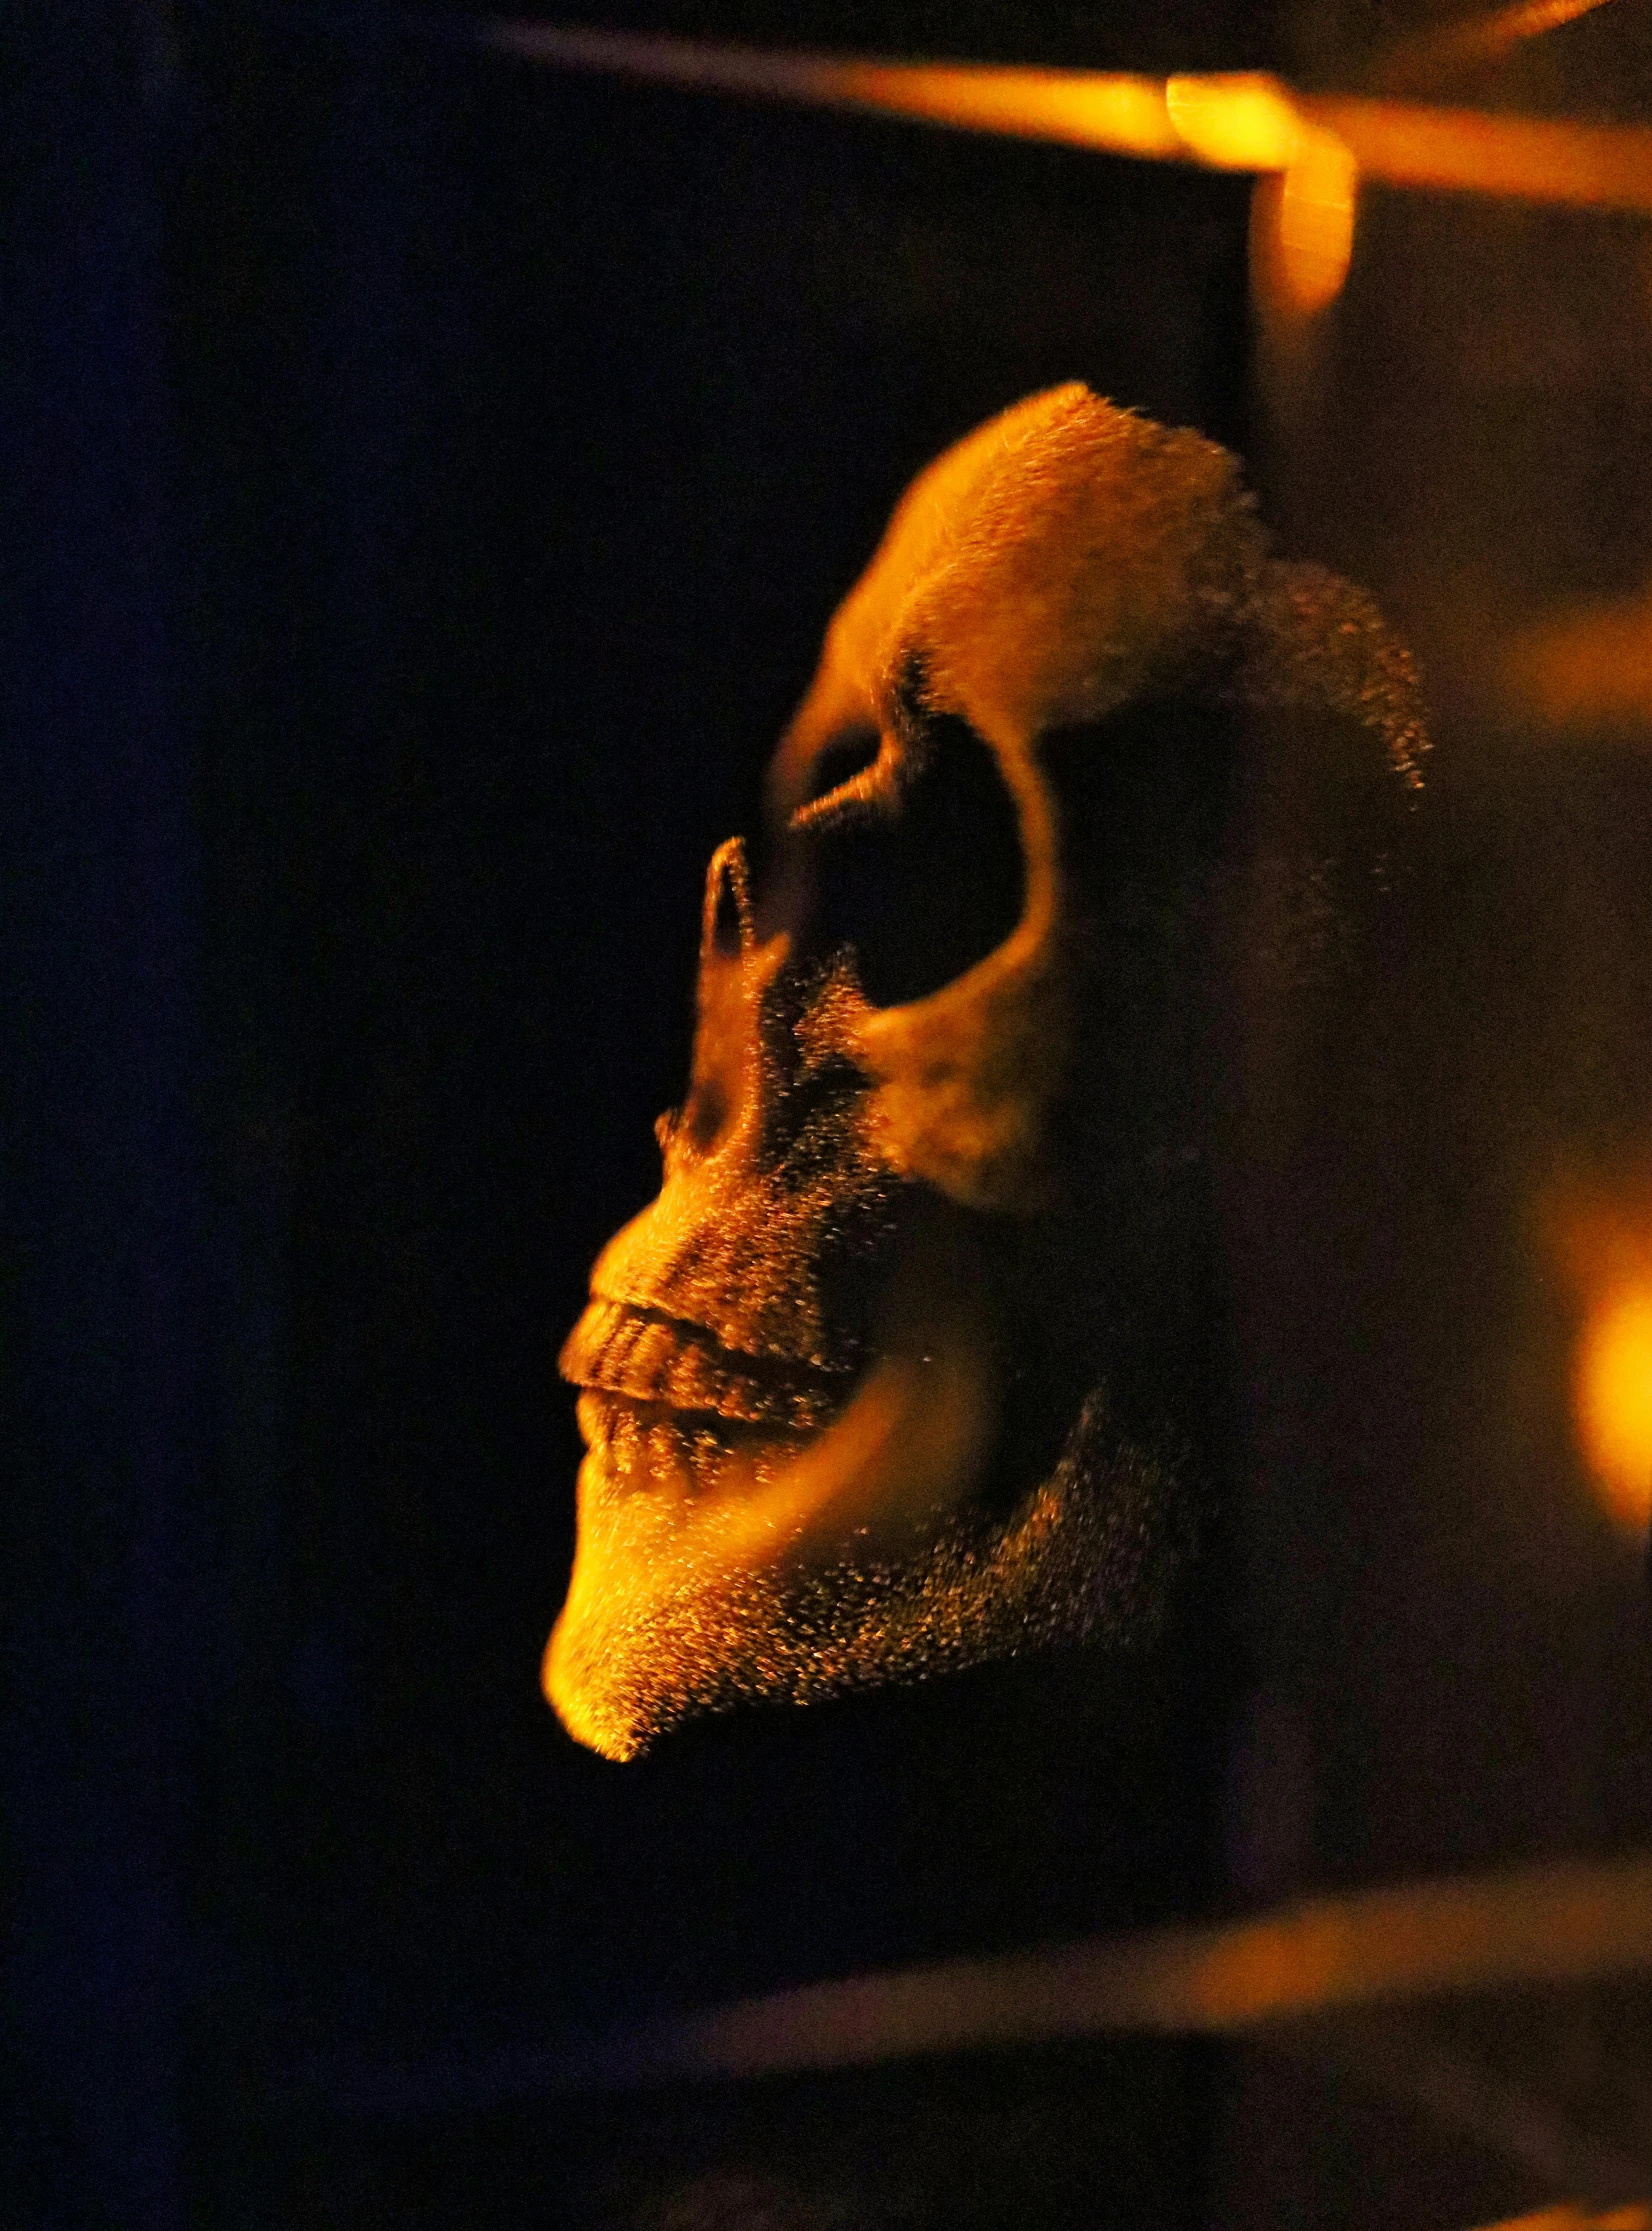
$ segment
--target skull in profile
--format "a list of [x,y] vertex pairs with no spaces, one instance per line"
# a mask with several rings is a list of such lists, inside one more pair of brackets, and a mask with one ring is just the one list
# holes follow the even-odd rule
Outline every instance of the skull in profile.
[[1409,663],[1360,593],[1323,571],[1274,561],[1231,456],[1205,439],[1112,407],[1076,384],[1029,398],[943,454],[906,492],[868,569],[830,624],[819,669],[771,764],[758,856],[734,838],[713,856],[704,893],[695,1048],[686,1098],[660,1122],[661,1192],[599,1255],[587,1307],[562,1352],[585,1439],[572,1584],[545,1658],[546,1693],[574,1736],[623,1759],[687,1716],[759,1699],[800,1702],[1088,1637],[1140,1642],[1160,1628],[1186,1562],[1220,1403],[1211,1300],[1228,1161],[1237,1149],[1246,975],[1287,914],[1298,960],[1326,947],[1323,863],[1308,845],[1283,912],[1263,894],[1272,758],[1349,770],[1364,813],[1404,812],[1422,746]]

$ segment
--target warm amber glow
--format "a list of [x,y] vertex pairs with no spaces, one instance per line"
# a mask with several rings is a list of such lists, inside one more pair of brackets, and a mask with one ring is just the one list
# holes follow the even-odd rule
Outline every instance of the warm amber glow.
[[791,51],[769,51],[537,24],[500,23],[488,33],[490,44],[559,67],[593,70],[763,99],[862,109],[962,128],[1076,145],[1146,158],[1186,156],[1186,145],[1167,115],[1163,81],[1132,74],[887,61]]
[[1579,2204],[1564,2203],[1486,2227],[1486,2231],[1652,2231],[1652,2208],[1632,2204],[1599,2212]]
[[1326,131],[1306,134],[1301,151],[1281,180],[1278,204],[1278,265],[1281,283],[1295,307],[1308,314],[1323,308],[1338,295],[1347,274],[1353,248],[1358,172],[1353,156],[1340,140]]
[[1603,1295],[1592,1311],[1578,1348],[1575,1381],[1576,1418],[1580,1443],[1607,1511],[1625,1530],[1639,1535],[1652,1521],[1652,1281],[1627,1285]]
[[1652,1954],[1652,1863],[1635,1857],[1385,1888],[1308,1901],[1255,1919],[1147,1932],[983,1959],[958,1960],[812,1985],[658,2025],[643,2041],[655,2074],[749,2076],[874,2063],[886,2058],[1113,2032],[1224,2034],[1314,2014],[1521,1984],[1551,1985],[1642,1972]]

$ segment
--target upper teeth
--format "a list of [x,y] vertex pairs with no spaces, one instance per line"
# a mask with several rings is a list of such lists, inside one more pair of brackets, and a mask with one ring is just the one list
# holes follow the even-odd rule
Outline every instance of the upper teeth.
[[849,1390],[850,1374],[737,1353],[722,1346],[707,1330],[595,1295],[562,1350],[559,1368],[574,1383],[731,1421],[771,1426],[792,1434],[823,1426],[838,1411]]

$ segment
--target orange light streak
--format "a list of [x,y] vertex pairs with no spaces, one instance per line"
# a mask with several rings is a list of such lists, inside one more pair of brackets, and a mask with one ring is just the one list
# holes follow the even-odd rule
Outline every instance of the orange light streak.
[[855,106],[896,113],[939,124],[1080,146],[1147,159],[1179,159],[1187,154],[1183,139],[1167,112],[1164,86],[1157,80],[1118,73],[1042,72],[1009,68],[914,66],[876,63],[845,66],[844,97]]
[[1599,2212],[1577,2204],[1567,2203],[1486,2227],[1484,2231],[1652,2231],[1652,2208],[1632,2204]]
[[1652,212],[1652,129],[1532,118],[1371,98],[1296,95],[1280,81],[1258,73],[1186,75],[1164,81],[1120,73],[914,62],[756,49],[543,24],[499,21],[484,27],[484,44],[547,65],[761,99],[865,111],[940,125],[1222,169],[1288,171],[1313,132],[1335,135],[1363,176],[1395,187],[1480,193],[1581,207]]
[[[1281,2043],[1303,2038],[1322,2052],[1327,2031],[1290,2029],[1302,2017],[1430,1998],[1444,1992],[1593,1981],[1652,1969],[1652,1858],[1638,1855],[1404,1885],[1305,1902],[1255,1918],[872,1973],[664,2019],[571,2031],[543,2050],[364,2067],[317,2056],[305,2069],[306,2083],[367,2108],[416,2101],[444,2111],[528,2096],[625,2093],[681,2081],[714,2081],[879,2063],[890,2059],[1111,2033],[1221,2034],[1254,2029]],[[1597,2217],[1560,2210],[1493,2230],[1652,2231],[1652,2214],[1630,2208]],[[1231,1963],[1245,1971],[1257,1941],[1287,1951],[1277,1970],[1288,1982],[1260,2005],[1255,1991],[1212,1988]]]
[[1138,75],[965,64],[927,64],[724,46],[678,38],[638,36],[530,23],[498,23],[487,28],[486,43],[524,58],[556,66],[774,101],[859,110],[992,134],[1066,144],[1151,159],[1185,158],[1186,145],[1166,112],[1164,81]]

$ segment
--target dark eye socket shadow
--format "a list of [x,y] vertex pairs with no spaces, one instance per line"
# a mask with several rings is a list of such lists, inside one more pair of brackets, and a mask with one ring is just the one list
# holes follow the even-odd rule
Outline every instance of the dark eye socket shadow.
[[938,990],[998,947],[1016,928],[1024,911],[1026,878],[1015,806],[990,749],[961,717],[940,714],[926,720],[923,752],[894,811],[812,830],[814,902],[808,927],[808,945],[822,955],[849,947],[865,996],[876,1006],[902,1005]]
[[827,743],[813,763],[806,793],[799,803],[804,806],[815,804],[855,776],[870,769],[879,757],[882,739],[877,727],[867,722],[844,732]]

